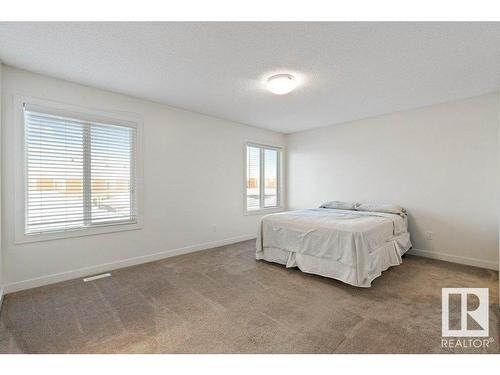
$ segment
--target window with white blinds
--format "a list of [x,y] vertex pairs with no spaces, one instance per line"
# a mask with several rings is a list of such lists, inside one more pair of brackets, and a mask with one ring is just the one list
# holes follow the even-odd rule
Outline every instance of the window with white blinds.
[[24,107],[25,141],[25,201],[24,234],[29,235],[53,232],[61,232],[114,224],[135,223],[137,216],[136,177],[136,145],[137,131],[136,127],[90,121],[72,116],[57,115],[26,103]]
[[280,169],[281,149],[275,147],[252,144],[247,144],[246,151],[246,207],[247,211],[253,211],[261,209],[280,207],[280,183]]

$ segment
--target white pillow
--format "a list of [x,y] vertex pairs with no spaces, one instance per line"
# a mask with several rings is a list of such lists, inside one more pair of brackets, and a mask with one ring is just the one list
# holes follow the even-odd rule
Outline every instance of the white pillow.
[[405,216],[406,214],[406,210],[402,207],[398,205],[390,204],[376,204],[362,203],[357,205],[356,210],[361,211],[366,211],[377,212],[397,214],[401,216]]
[[358,203],[349,202],[335,201],[329,201],[331,202],[326,202],[322,204],[319,208],[337,209],[348,210],[355,210]]

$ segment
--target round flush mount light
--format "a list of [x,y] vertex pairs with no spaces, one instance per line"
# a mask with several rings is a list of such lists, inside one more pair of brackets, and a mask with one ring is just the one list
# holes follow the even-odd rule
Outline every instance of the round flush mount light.
[[297,81],[293,75],[289,74],[278,74],[270,77],[267,81],[267,89],[271,92],[278,95],[283,95],[289,93],[297,87]]

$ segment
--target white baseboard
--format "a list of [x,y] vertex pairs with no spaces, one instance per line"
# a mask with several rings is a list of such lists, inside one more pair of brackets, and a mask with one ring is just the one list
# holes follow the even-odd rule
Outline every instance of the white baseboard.
[[88,276],[117,269],[154,261],[175,256],[208,249],[231,244],[256,238],[255,234],[229,238],[222,240],[209,242],[181,248],[168,250],[156,253],[127,259],[99,265],[88,267],[40,277],[21,281],[7,284],[4,285],[4,291],[6,294],[64,281]]
[[435,259],[456,263],[468,265],[493,270],[499,270],[499,264],[493,261],[484,260],[475,258],[464,257],[445,253],[434,251],[424,250],[412,248],[408,253],[408,254],[430,258]]

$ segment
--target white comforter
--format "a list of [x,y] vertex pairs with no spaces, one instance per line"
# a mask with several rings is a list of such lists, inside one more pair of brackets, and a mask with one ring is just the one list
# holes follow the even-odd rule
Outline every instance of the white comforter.
[[265,248],[273,248],[308,255],[338,262],[356,268],[357,278],[360,282],[368,277],[368,257],[370,252],[382,246],[388,242],[407,232],[407,221],[405,217],[394,214],[372,212],[329,209],[318,208],[293,211],[267,215],[262,218],[257,237],[257,259],[263,259],[262,253]]

